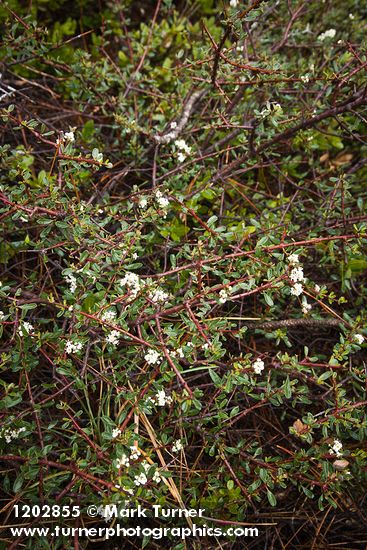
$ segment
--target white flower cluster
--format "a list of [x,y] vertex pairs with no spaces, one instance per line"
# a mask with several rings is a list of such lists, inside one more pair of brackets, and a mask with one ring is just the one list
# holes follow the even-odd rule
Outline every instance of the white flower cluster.
[[236,8],[238,5],[238,0],[230,0],[229,5],[234,8]]
[[10,443],[13,439],[17,439],[18,438],[20,433],[26,431],[26,427],[22,427],[20,428],[14,428],[16,429],[7,428],[3,430],[1,437],[5,438],[6,443]]
[[74,135],[75,128],[70,128],[70,130],[69,132],[65,132],[64,136],[65,140],[69,141],[70,142],[74,142],[75,140],[75,133]]
[[303,83],[308,83],[310,79],[308,75],[302,75],[300,78]]
[[177,453],[184,449],[184,447],[180,439],[179,439],[175,441],[172,447],[172,451],[173,453]]
[[320,41],[324,41],[327,38],[334,38],[336,34],[336,30],[332,28],[325,31],[318,36],[318,40]]
[[363,335],[361,334],[355,334],[354,338],[355,342],[359,345],[362,345],[365,339]]
[[124,278],[120,280],[120,285],[123,286],[127,286],[131,293],[131,296],[135,298],[139,292],[141,288],[141,282],[139,276],[136,274],[131,272],[127,272],[124,277]]
[[165,293],[164,291],[160,289],[157,289],[149,293],[149,298],[155,303],[163,303],[167,301],[169,297],[169,294]]
[[118,330],[114,329],[107,335],[106,340],[107,343],[113,345],[113,346],[117,346],[120,337],[120,333]]
[[264,369],[265,366],[263,361],[259,358],[257,358],[252,365],[252,368],[256,375],[257,374],[261,374],[261,373]]
[[[168,213],[164,210],[168,207],[169,203],[169,199],[165,196],[163,194],[158,188],[154,193],[154,197],[153,197],[158,207],[163,210],[163,212],[162,217],[165,218],[167,214]],[[138,204],[141,209],[145,210],[149,205],[149,198],[145,196],[144,196],[139,199]]]
[[172,351],[171,354],[173,358],[179,358],[183,359],[185,357],[184,352],[181,346],[175,350]]
[[160,390],[158,390],[157,394],[153,397],[149,397],[148,400],[155,405],[162,407],[163,407],[167,404],[171,404],[173,400],[171,396],[167,395],[164,389]]
[[295,283],[293,287],[291,289],[291,294],[295,296],[300,296],[303,292],[303,285],[300,283]]
[[61,145],[66,141],[70,143],[73,143],[75,140],[75,135],[74,133],[76,129],[75,127],[72,128],[70,127],[68,132],[62,132],[60,137],[58,139],[57,137],[56,143],[57,145]]
[[123,466],[127,468],[131,467],[130,466],[130,461],[128,456],[124,453],[123,453],[120,458],[116,460],[116,468],[119,469]]
[[[116,460],[116,468],[119,469],[123,466],[129,469],[131,461],[134,461],[138,459],[141,455],[141,453],[139,449],[134,445],[130,447],[130,454],[129,456],[125,453],[122,454],[120,458]],[[120,432],[121,434],[121,430],[117,430]],[[114,429],[113,434],[114,432],[116,433]]]
[[23,337],[27,335],[31,335],[33,333],[34,329],[33,325],[30,323],[26,321],[22,321],[24,322],[18,327],[18,332],[21,337]]
[[177,153],[177,157],[179,162],[183,162],[191,152],[191,147],[186,144],[185,140],[181,139],[177,139],[174,143],[178,150],[180,151]]
[[169,199],[163,195],[161,191],[156,189],[155,194],[155,200],[159,208],[163,210],[162,217],[166,219],[167,213],[166,209],[169,204]]
[[153,365],[161,362],[162,358],[160,354],[155,350],[153,349],[149,349],[147,353],[146,353],[144,357],[147,363],[151,365]]
[[293,253],[288,256],[288,263],[291,265],[295,265],[299,263],[299,255]]
[[137,460],[141,455],[141,453],[139,449],[135,446],[131,446],[130,449],[130,460]]
[[82,350],[83,346],[84,345],[80,342],[73,342],[70,340],[69,339],[66,343],[65,348],[65,350],[64,350],[66,354],[76,353]]
[[120,436],[121,434],[122,433],[120,428],[115,427],[112,431],[112,438],[116,438]]
[[292,282],[295,282],[293,283],[304,281],[304,277],[303,268],[302,266],[297,266],[299,267],[294,267],[291,271],[289,276]]
[[335,439],[333,443],[329,445],[331,454],[335,454],[338,457],[342,456],[342,452],[341,451],[343,446],[341,442],[337,439]]
[[144,485],[148,482],[147,475],[146,477],[145,473],[140,473],[140,474],[134,477],[134,482],[136,486]]
[[[142,461],[141,465],[145,471],[134,477],[134,481],[135,485],[139,486],[140,485],[145,485],[148,481],[147,474],[151,466],[147,461]],[[161,480],[158,470],[156,470],[152,478],[154,482],[160,482]]]
[[155,193],[155,199],[157,203],[160,208],[166,208],[169,204],[169,200],[167,197],[163,196],[162,192],[159,190],[158,189]]
[[289,276],[291,281],[292,281],[293,285],[290,291],[292,295],[296,296],[300,296],[303,292],[303,286],[301,283],[305,279],[303,271],[303,267],[299,263],[299,254],[291,254],[288,258],[288,262],[292,268]]
[[76,290],[77,286],[77,280],[75,276],[71,274],[66,274],[65,277],[65,279],[68,285],[69,285],[69,289],[72,294],[74,294]]
[[101,317],[102,321],[108,322],[112,322],[116,317],[116,311],[111,309],[104,312]]
[[226,289],[221,289],[219,293],[219,302],[222,304],[226,303],[227,300],[229,295]]

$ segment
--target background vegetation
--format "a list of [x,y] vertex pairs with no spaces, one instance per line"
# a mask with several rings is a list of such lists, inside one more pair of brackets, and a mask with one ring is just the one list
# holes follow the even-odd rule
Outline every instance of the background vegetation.
[[[2,122],[0,182],[1,358],[0,436],[2,540],[3,548],[159,548],[162,542],[146,539],[95,543],[85,540],[11,539],[5,527],[15,523],[11,508],[17,503],[102,504],[129,498],[133,505],[204,508],[210,524],[246,522],[259,526],[259,538],[248,540],[167,541],[169,548],[364,548],[367,541],[365,505],[366,475],[366,368],[364,351],[367,257],[366,5],[355,0],[220,2],[210,0],[110,2],[39,0],[1,3],[1,112]],[[105,519],[82,516],[82,525],[104,525]]]

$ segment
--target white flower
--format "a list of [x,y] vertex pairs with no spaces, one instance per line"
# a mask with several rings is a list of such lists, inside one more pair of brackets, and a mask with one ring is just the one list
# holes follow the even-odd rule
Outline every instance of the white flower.
[[161,482],[161,478],[159,470],[156,470],[153,475],[152,480],[157,483]]
[[26,321],[24,321],[18,328],[18,332],[20,336],[23,336],[30,335],[33,333],[34,329],[33,325],[30,323]]
[[186,144],[185,140],[181,139],[175,140],[174,144],[179,149],[177,156],[179,162],[183,162],[186,158],[191,152],[191,147]]
[[303,285],[300,283],[295,283],[293,287],[292,287],[290,291],[292,295],[297,296],[301,295],[303,292]]
[[180,439],[179,439],[175,441],[172,447],[172,452],[177,453],[182,450],[184,448],[182,443]]
[[184,162],[186,159],[186,155],[184,153],[180,152],[178,152],[177,157],[178,161],[180,162]]
[[254,369],[255,374],[261,374],[261,373],[264,369],[264,362],[260,359],[258,357],[252,365],[253,371]]
[[2,434],[1,437],[5,438],[6,443],[10,443],[13,439],[17,439],[22,432],[26,431],[26,427],[22,427],[17,429],[17,428],[11,429],[13,428],[8,428],[4,429]]
[[162,195],[161,191],[157,190],[155,193],[155,199],[157,203],[160,208],[165,208],[169,205],[169,201],[168,198]]
[[64,278],[69,285],[70,288],[69,289],[72,294],[75,293],[77,286],[77,280],[75,276],[71,274],[66,274]]
[[0,321],[4,320],[5,316],[4,312],[2,311],[0,311]]
[[153,349],[149,349],[147,353],[146,353],[144,357],[147,363],[151,365],[153,365],[160,362],[161,360],[161,356],[157,351]]
[[121,433],[121,429],[116,427],[112,431],[112,438],[118,438]]
[[234,8],[236,8],[238,5],[238,0],[230,0],[229,5]]
[[172,403],[172,397],[166,394],[165,390],[163,389],[158,391],[155,397],[155,400],[153,397],[152,401],[157,405],[161,407],[166,406],[164,405],[168,404]]
[[318,38],[319,41],[323,41],[327,38],[334,38],[336,34],[336,30],[332,28],[330,29],[329,29],[319,35]]
[[130,272],[127,272],[124,277],[124,278],[120,280],[120,284],[121,286],[125,286],[126,285],[129,289],[131,293],[132,297],[136,297],[139,292],[141,288],[141,284],[139,276],[134,273]]
[[131,446],[130,449],[130,460],[137,460],[141,454],[141,453],[137,447],[133,446]]
[[309,81],[309,76],[307,75],[302,75],[300,78],[303,83],[308,83]]
[[113,330],[107,335],[106,340],[106,342],[115,346],[118,344],[120,336],[120,334],[118,330]]
[[320,292],[321,288],[318,284],[315,284],[314,289],[317,294]]
[[288,258],[288,260],[289,264],[294,265],[299,263],[299,256],[300,255],[292,253]]
[[305,315],[312,309],[312,305],[308,303],[306,299],[304,297],[304,301],[302,303],[302,311]]
[[219,302],[223,304],[226,303],[226,302],[228,298],[228,293],[226,289],[221,289],[219,293]]
[[181,358],[184,358],[184,353],[182,348],[180,347],[181,348],[177,348],[176,353],[177,351],[177,355]]
[[304,276],[303,269],[300,265],[299,267],[294,267],[291,272],[289,276],[292,282],[299,282],[304,280]]
[[144,485],[146,484],[148,480],[145,474],[143,473],[142,473],[137,476],[134,477],[134,481],[135,485],[139,486],[140,485]]
[[363,343],[365,338],[364,337],[362,334],[355,334],[354,339],[357,343],[358,345],[362,345]]
[[149,470],[151,465],[146,461],[146,460],[142,462],[141,465],[143,468],[145,473],[147,473]]
[[211,344],[209,342],[205,342],[202,347],[205,351],[206,350],[209,349],[209,348]]
[[147,207],[148,203],[148,201],[146,197],[142,197],[141,199],[140,197],[139,204],[138,202],[140,208],[145,209]]
[[177,123],[176,121],[172,121],[170,124],[170,126],[173,130],[174,129],[177,127]]
[[160,289],[158,289],[149,293],[149,297],[153,302],[158,303],[164,303],[169,297],[169,295],[162,290]]
[[111,521],[114,516],[114,512],[112,508],[108,505],[100,505],[97,510],[100,516],[105,519],[105,522]]
[[68,340],[65,345],[65,349],[64,350],[66,354],[76,353],[82,350],[83,346],[84,345],[80,342],[75,342],[75,343],[70,340]]
[[116,468],[120,470],[121,466],[126,466],[124,467],[129,468],[130,464],[129,458],[124,452],[121,456],[121,458],[116,460]]
[[341,450],[343,446],[341,442],[337,439],[335,439],[333,443],[329,445],[330,449],[330,453],[334,454],[339,457],[343,455],[342,454]]
[[190,154],[191,152],[191,147],[186,144],[185,140],[181,139],[179,139],[174,141],[174,143],[177,148],[186,152],[186,154]]
[[74,130],[73,132],[72,130],[70,131],[65,133],[64,136],[65,139],[70,142],[74,142],[75,140]]
[[104,321],[109,322],[113,321],[116,317],[116,311],[115,311],[111,309],[106,311],[102,314],[101,319]]
[[354,14],[352,13],[349,14],[349,19],[352,20],[356,19],[355,18]]
[[159,197],[161,198],[157,198],[157,202],[160,207],[163,208],[167,207],[169,205],[169,201],[167,197]]

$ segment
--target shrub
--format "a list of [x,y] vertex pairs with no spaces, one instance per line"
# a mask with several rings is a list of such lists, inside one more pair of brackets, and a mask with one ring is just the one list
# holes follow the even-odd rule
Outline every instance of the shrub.
[[[85,508],[129,500],[134,505],[203,509],[212,522],[259,524],[260,535],[251,547],[264,547],[266,539],[280,549],[282,540],[296,545],[349,544],[353,535],[344,531],[346,520],[362,540],[357,512],[362,505],[366,474],[366,375],[363,359],[366,292],[366,165],[364,7],[348,2],[306,4],[266,2],[218,4],[203,0],[197,2],[107,3],[97,11],[94,3],[34,3],[30,15],[15,1],[0,8],[4,33],[1,89],[3,136],[1,146],[1,280],[2,380],[0,448],[3,476],[4,525],[15,524],[10,508],[16,503],[80,505],[87,525],[103,525],[103,518],[87,519]],[[10,539],[11,548],[78,548],[72,537]],[[121,542],[121,548],[134,544],[156,547],[157,541],[147,538]],[[324,521],[340,520],[323,538]],[[202,545],[213,549],[218,542],[207,537]],[[172,537],[171,548],[184,548],[185,544]],[[151,517],[150,526],[163,525]]]

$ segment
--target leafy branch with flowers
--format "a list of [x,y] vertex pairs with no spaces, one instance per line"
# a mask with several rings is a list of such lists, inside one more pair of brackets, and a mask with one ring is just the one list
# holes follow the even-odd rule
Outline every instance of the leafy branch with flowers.
[[[88,0],[84,6],[64,0],[65,14],[54,3],[33,2],[29,13],[15,1],[0,6],[0,16],[4,34],[1,71],[0,276],[1,391],[0,398],[0,461],[2,468],[3,543],[10,548],[90,548],[93,542],[76,539],[11,538],[6,529],[12,525],[11,509],[15,503],[80,505],[89,526],[113,520],[104,513],[106,503],[205,509],[205,523],[259,525],[260,535],[249,547],[303,547],[350,546],[367,537],[361,526],[366,480],[366,276],[366,69],[363,29],[366,11],[354,2],[225,2],[221,5],[209,0],[146,3],[108,2],[100,8]],[[153,538],[121,542],[122,547],[161,547]],[[207,538],[192,547],[219,548],[223,541]],[[91,521],[84,510],[95,503],[101,513]],[[168,542],[174,550],[187,548],[186,543],[173,538]],[[226,538],[226,547],[236,549],[236,539]]]

